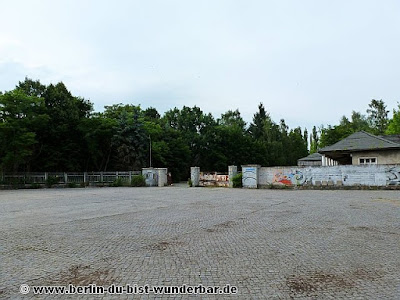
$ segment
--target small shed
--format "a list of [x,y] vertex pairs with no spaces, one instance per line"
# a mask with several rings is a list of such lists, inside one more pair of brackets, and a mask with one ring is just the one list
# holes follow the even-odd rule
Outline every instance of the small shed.
[[322,164],[322,155],[318,153],[314,153],[312,154],[311,154],[306,157],[299,159],[298,158],[297,165],[300,166],[321,166]]

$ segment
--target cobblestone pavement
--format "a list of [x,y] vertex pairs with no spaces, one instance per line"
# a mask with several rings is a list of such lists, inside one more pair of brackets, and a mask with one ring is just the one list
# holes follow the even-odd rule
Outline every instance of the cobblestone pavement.
[[[252,299],[400,299],[400,193],[396,191],[351,191],[251,190],[212,188],[165,187],[161,188],[103,188],[0,191],[0,298],[33,298],[33,294],[19,295],[19,284],[40,285],[86,285],[92,283],[99,285],[124,284],[153,285],[230,285],[238,287],[238,294],[229,296],[201,296],[201,298]],[[189,297],[162,295],[157,299],[180,299]],[[110,298],[132,299],[127,295]],[[92,299],[109,298],[105,296],[91,296]],[[42,296],[37,299],[50,299],[55,296]],[[154,299],[154,294],[143,298]],[[66,295],[58,299],[68,299]]]

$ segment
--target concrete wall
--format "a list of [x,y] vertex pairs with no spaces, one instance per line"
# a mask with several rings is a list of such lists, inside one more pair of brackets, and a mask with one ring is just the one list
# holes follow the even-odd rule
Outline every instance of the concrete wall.
[[258,165],[245,165],[243,166],[242,167],[242,184],[244,188],[257,188],[259,183],[258,182],[260,166]]
[[[230,184],[230,175],[223,174],[219,174],[216,172],[200,172],[200,167],[191,167],[191,176],[192,186],[196,187],[199,186],[209,186],[224,187],[228,187]],[[237,167],[235,166],[229,166],[229,172],[233,174],[237,174]]]
[[359,158],[370,157],[376,157],[377,159],[377,163],[380,164],[399,164],[400,162],[400,151],[388,150],[384,151],[375,151],[361,152],[353,153],[352,158],[352,164],[355,165],[359,165]]
[[209,186],[228,187],[229,185],[229,175],[224,174],[212,173],[207,172],[207,173],[200,172],[199,186]]
[[[312,185],[319,186],[323,185],[340,186],[355,186],[359,185],[366,186],[377,186],[400,185],[400,165],[361,165],[357,166],[351,165],[345,165],[341,166],[317,167],[270,167],[252,168],[252,173],[243,166],[243,186],[249,188],[254,188],[262,186],[275,185]],[[255,180],[258,182],[255,187]]]

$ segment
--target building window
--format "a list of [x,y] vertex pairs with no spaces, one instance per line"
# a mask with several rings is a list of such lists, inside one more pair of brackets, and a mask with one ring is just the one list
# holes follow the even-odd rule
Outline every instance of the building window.
[[362,165],[377,164],[377,158],[375,157],[365,157],[363,158],[359,158],[359,164]]

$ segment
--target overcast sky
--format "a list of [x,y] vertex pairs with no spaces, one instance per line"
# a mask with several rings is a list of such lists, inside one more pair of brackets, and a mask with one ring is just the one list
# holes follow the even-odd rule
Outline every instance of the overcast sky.
[[365,112],[371,99],[383,99],[390,110],[396,107],[400,97],[400,1],[343,0],[339,1],[318,0],[266,1],[181,0],[139,1],[122,0],[104,1],[73,0],[63,1],[5,0],[1,2],[0,35],[0,91],[10,90],[26,76],[46,84],[63,81],[74,96],[81,96],[93,102],[96,111],[101,111],[105,105],[120,103],[140,104],[144,109],[153,105],[161,114],[170,108],[195,105],[217,117],[228,110],[239,109],[246,121],[250,121],[262,101],[276,123],[283,117],[290,127],[305,126],[310,130],[313,125],[337,124],[342,115],[350,115],[352,110]]

